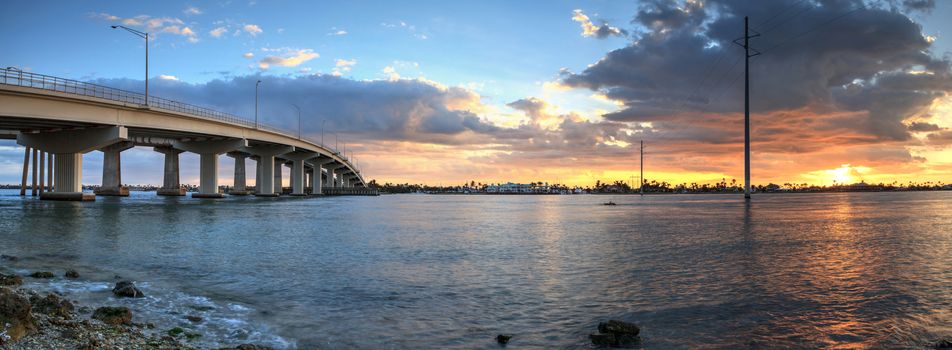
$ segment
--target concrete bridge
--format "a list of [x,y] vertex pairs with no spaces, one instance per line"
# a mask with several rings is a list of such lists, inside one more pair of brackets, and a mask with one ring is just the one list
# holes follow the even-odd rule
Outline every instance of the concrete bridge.
[[[206,108],[150,96],[146,105],[146,95],[83,82],[9,69],[0,69],[0,138],[11,139],[26,147],[25,164],[33,150],[33,183],[36,184],[37,165],[40,169],[40,198],[54,200],[95,200],[94,194],[82,192],[82,154],[97,150],[104,153],[102,184],[96,195],[128,195],[128,190],[121,187],[120,152],[136,146],[148,146],[165,155],[163,187],[157,191],[159,195],[183,196],[185,192],[179,181],[179,154],[183,152],[198,153],[200,158],[200,187],[194,198],[222,198],[218,184],[219,156],[224,155],[235,158],[234,182],[230,195],[279,196],[282,191],[282,170],[285,164],[290,165],[291,195],[323,194],[377,194],[374,190],[368,189],[359,169],[344,155],[320,143],[300,138],[293,133],[255,123],[243,118]],[[256,160],[256,187],[246,187],[246,158]],[[25,185],[27,177],[26,164],[22,176]],[[49,178],[44,186],[44,169]]]

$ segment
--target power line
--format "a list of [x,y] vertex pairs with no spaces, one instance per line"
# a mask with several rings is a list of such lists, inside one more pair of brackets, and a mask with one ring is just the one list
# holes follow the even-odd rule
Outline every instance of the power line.
[[762,51],[762,53],[766,53],[784,45],[791,43],[793,41],[813,32],[821,28],[834,22],[866,8],[866,4],[862,4],[851,10],[836,16],[790,38],[774,45]]
[[772,16],[758,24],[757,27],[762,26],[768,23],[775,18],[779,16],[791,8],[797,6],[807,0],[799,0],[795,2],[782,9],[776,13]]
[[795,18],[810,10],[814,8],[813,6],[807,6],[796,13],[792,16],[768,28],[763,30],[762,33],[766,34],[783,25],[789,22]]
[[[727,55],[728,50],[724,47],[720,54],[708,68],[699,84],[697,84],[691,94],[689,94],[687,98],[677,109],[679,111],[683,111],[694,97],[700,97],[698,93],[708,80],[714,74],[714,69]],[[791,9],[802,4],[808,0],[797,0],[797,1],[783,8],[762,22],[757,26],[762,26],[779,17],[786,12]],[[811,7],[807,7],[786,20],[768,29],[771,30],[781,25],[798,16],[807,10],[811,9]],[[727,76],[726,72],[711,88],[712,89],[720,84]],[[736,59],[728,70],[729,73],[739,62],[739,59]],[[723,91],[719,94],[723,96]],[[708,103],[712,100],[707,99]],[[710,97],[710,93],[708,93],[708,98]]]

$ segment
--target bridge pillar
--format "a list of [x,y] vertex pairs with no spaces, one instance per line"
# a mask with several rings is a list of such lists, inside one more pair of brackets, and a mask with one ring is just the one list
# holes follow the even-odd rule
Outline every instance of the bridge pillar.
[[313,179],[313,173],[312,169],[305,167],[305,181],[304,186],[306,191],[307,189],[312,187]]
[[314,158],[319,157],[318,153],[302,152],[296,152],[283,155],[282,157],[292,161],[291,178],[292,191],[291,195],[300,196],[306,195],[305,186],[305,169],[307,161]]
[[247,140],[243,139],[227,139],[225,140],[180,141],[173,141],[173,147],[187,151],[200,154],[200,181],[199,192],[192,195],[193,198],[221,198],[225,196],[218,192],[218,155],[247,146]]
[[323,184],[322,176],[323,178],[322,169],[322,165],[316,164],[313,169],[312,180],[311,184],[312,186],[312,195],[322,195],[322,182]]
[[225,196],[219,192],[218,185],[218,171],[219,167],[218,160],[219,153],[200,153],[200,180],[199,193],[193,193],[192,198],[221,198]]
[[243,147],[239,151],[250,154],[257,158],[256,175],[256,190],[255,195],[269,197],[278,196],[281,191],[275,192],[274,173],[276,161],[276,156],[294,151],[294,148],[290,146],[266,145],[258,145],[250,147]]
[[185,151],[183,151],[169,147],[154,147],[153,150],[164,154],[164,167],[163,186],[157,190],[157,195],[164,196],[184,196],[186,193],[185,189],[181,187],[180,183],[179,164],[179,154]]
[[54,157],[54,183],[56,184],[53,192],[49,192],[41,193],[41,199],[64,200],[75,200],[88,201],[96,199],[94,194],[82,193],[82,186],[81,182],[82,176],[82,153],[57,153]]
[[291,174],[292,190],[291,195],[298,196],[302,196],[306,195],[304,186],[305,184],[304,179],[305,175],[304,170],[304,160],[294,160],[293,162]]
[[249,195],[246,186],[246,172],[245,159],[247,158],[246,154],[239,152],[230,152],[226,154],[233,158],[235,162],[233,187],[229,194],[234,195]]
[[28,133],[17,133],[17,144],[37,150],[54,154],[53,176],[55,185],[53,192],[40,192],[40,198],[46,200],[95,201],[95,195],[91,193],[87,194],[82,192],[82,154],[114,144],[128,139],[128,130],[121,126]]
[[122,141],[100,149],[103,153],[103,167],[102,184],[100,188],[94,191],[95,195],[102,196],[128,196],[129,192],[126,187],[122,187],[120,153],[133,147],[135,143],[128,141]]
[[284,160],[282,159],[275,159],[273,166],[273,189],[274,193],[280,195],[283,191],[283,177],[282,172]]

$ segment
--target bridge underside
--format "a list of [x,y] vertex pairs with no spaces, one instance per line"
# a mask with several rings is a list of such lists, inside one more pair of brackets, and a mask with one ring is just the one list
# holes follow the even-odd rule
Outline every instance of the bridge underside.
[[[103,183],[97,195],[123,195],[129,193],[121,187],[120,164],[121,152],[135,146],[150,146],[165,156],[163,186],[158,193],[165,195],[184,195],[184,190],[179,182],[178,155],[183,152],[197,153],[200,157],[200,188],[195,197],[217,198],[222,196],[218,184],[218,158],[222,153],[236,158],[234,194],[276,195],[281,193],[280,175],[283,162],[291,162],[292,194],[306,195],[305,185],[310,185],[312,192],[321,193],[324,187],[338,188],[366,187],[359,171],[346,157],[322,144],[306,140],[289,132],[253,122],[238,116],[190,104],[79,81],[8,69],[0,69],[0,139],[16,139],[17,143],[26,147],[21,194],[25,189],[28,166],[32,152],[34,194],[39,179],[41,197],[51,199],[89,199],[81,190],[82,154],[96,150],[104,152]],[[248,157],[256,161],[256,187],[253,191],[246,187],[244,161]],[[305,181],[309,169],[311,181]],[[44,174],[51,175],[44,184]]]

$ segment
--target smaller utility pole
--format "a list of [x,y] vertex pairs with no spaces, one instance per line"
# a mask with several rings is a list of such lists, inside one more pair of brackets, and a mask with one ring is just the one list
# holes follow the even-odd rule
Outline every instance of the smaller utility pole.
[[643,178],[644,172],[644,143],[642,139],[640,142],[641,147],[640,148],[640,162],[641,164],[640,177],[639,179],[641,183],[639,187],[639,191],[641,196],[645,195],[644,194],[644,176]]

